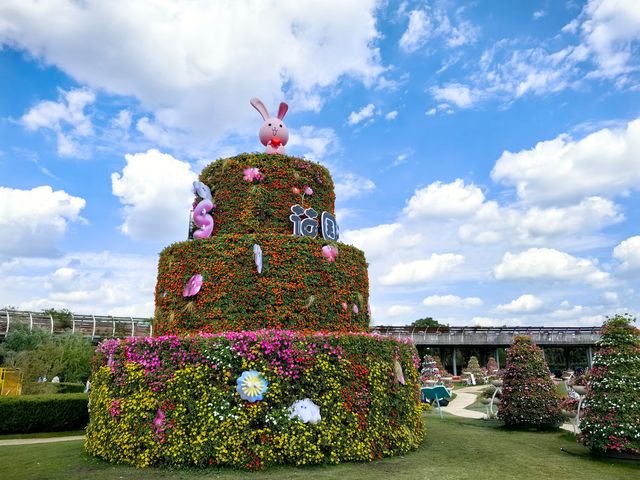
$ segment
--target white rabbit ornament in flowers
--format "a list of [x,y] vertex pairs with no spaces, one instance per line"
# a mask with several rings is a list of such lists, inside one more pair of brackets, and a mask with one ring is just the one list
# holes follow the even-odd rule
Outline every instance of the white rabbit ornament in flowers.
[[266,146],[266,154],[285,154],[285,146],[288,141],[289,135],[288,130],[283,121],[283,119],[288,109],[288,105],[283,102],[280,103],[277,116],[273,117],[270,116],[267,109],[264,104],[260,99],[254,97],[250,101],[251,105],[260,113],[264,120],[264,123],[260,129],[259,136],[261,143]]

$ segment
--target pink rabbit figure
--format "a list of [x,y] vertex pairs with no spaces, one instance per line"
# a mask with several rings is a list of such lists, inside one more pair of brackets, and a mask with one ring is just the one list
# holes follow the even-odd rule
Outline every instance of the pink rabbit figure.
[[271,117],[262,101],[255,97],[250,100],[251,105],[260,113],[264,120],[264,123],[260,129],[259,136],[261,143],[266,146],[266,154],[285,154],[285,146],[288,141],[289,133],[287,128],[283,121],[284,116],[288,110],[288,105],[283,102],[280,103],[278,113],[276,117]]

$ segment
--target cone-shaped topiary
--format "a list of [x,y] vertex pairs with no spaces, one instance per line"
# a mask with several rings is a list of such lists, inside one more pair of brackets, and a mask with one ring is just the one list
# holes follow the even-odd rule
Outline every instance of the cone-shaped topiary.
[[533,343],[530,336],[516,336],[512,345],[507,351],[506,366],[503,375],[503,385],[502,398],[498,413],[498,418],[504,421],[507,426],[513,427],[542,429],[555,427],[560,424],[562,417],[559,406],[559,399],[547,365],[541,349]]
[[434,381],[439,382],[441,378],[441,374],[439,369],[435,360],[431,355],[426,354],[423,359],[421,373],[421,381],[423,385],[428,381]]
[[480,385],[485,383],[484,378],[484,373],[482,369],[479,364],[478,360],[476,356],[471,356],[468,363],[466,371],[474,375],[475,380],[476,384]]
[[605,452],[610,451],[640,454],[640,330],[631,324],[635,319],[628,315],[617,315],[604,322],[601,332],[601,338],[598,343],[599,347],[593,361],[593,367],[588,375],[589,384],[585,401],[586,405],[580,426],[581,432],[580,440],[594,451]]
[[499,370],[499,366],[496,360],[493,356],[490,356],[487,362],[486,369],[488,374],[491,375],[495,375]]

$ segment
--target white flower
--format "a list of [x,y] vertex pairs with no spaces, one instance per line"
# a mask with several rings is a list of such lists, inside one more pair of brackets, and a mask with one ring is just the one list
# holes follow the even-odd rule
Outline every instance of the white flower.
[[288,416],[292,419],[297,418],[301,420],[302,422],[307,423],[315,424],[321,421],[320,409],[310,398],[304,398],[306,399],[295,401],[289,408],[290,415]]

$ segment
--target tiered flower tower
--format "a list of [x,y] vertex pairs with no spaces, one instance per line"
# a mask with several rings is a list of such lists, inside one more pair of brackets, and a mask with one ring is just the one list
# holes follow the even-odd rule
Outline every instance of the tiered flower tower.
[[339,232],[333,216],[335,196],[332,179],[326,168],[303,159],[277,154],[244,154],[214,162],[204,169],[196,186],[194,239],[171,245],[160,254],[153,338],[108,340],[98,347],[90,397],[91,420],[87,430],[86,450],[109,461],[139,465],[224,465],[254,469],[276,464],[305,464],[365,461],[404,453],[420,446],[424,435],[419,406],[419,359],[413,345],[367,333],[369,324],[367,263],[361,250],[337,242]]

